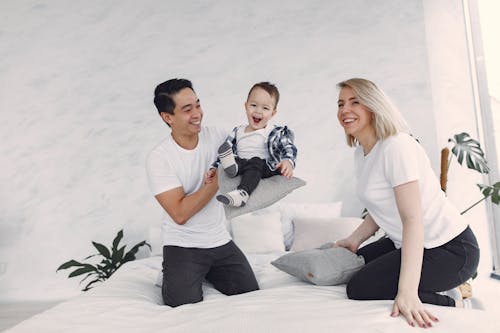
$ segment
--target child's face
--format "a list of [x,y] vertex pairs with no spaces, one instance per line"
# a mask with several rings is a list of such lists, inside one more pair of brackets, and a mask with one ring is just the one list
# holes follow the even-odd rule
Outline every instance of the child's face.
[[248,129],[253,131],[256,130],[261,129],[266,127],[268,122],[274,115],[276,113],[275,100],[271,95],[262,88],[256,87],[250,94],[245,104],[246,113],[248,121]]

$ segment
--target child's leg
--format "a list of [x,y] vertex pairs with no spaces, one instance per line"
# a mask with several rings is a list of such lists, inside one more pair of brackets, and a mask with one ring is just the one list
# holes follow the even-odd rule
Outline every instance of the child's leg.
[[255,157],[248,160],[238,159],[238,172],[241,176],[240,184],[236,190],[223,194],[217,196],[216,199],[224,204],[237,207],[244,206],[248,200],[249,196],[255,189],[260,181],[263,169],[266,165],[265,161],[259,158]]
[[266,162],[264,162],[262,175],[261,178],[263,179],[271,177],[277,175],[281,175],[281,171],[278,169],[274,170],[270,170],[269,167]]
[[264,168],[267,168],[265,160],[257,157],[254,157],[246,161],[246,162],[241,168],[239,172],[241,175],[241,179],[240,184],[237,188],[245,191],[250,195],[255,189],[258,185],[262,177]]
[[227,175],[232,178],[236,176],[238,173],[238,166],[236,162],[235,158],[233,154],[232,147],[226,142],[225,142],[219,147],[218,151],[218,155],[221,162],[223,168]]

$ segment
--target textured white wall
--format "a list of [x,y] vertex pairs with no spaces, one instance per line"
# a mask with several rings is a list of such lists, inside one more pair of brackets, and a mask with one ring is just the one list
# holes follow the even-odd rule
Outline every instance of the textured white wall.
[[[307,186],[289,196],[286,200],[316,202],[346,200],[346,215],[358,214],[360,208],[353,197],[352,151],[345,146],[343,132],[336,121],[336,82],[351,77],[360,76],[374,80],[392,97],[429,153],[436,171],[439,163],[438,151],[445,134],[436,132],[436,121],[450,113],[471,115],[469,105],[456,104],[451,111],[440,109],[441,102],[433,100],[436,89],[448,91],[458,88],[469,97],[467,63],[463,61],[462,31],[440,31],[441,37],[448,37],[461,46],[443,56],[430,48],[428,15],[430,1],[371,0],[339,1],[218,1],[212,6],[203,1],[52,1],[44,3],[27,1],[0,3],[0,149],[2,171],[0,178],[0,258],[4,271],[0,278],[0,299],[65,297],[79,291],[78,282],[66,278],[67,273],[55,274],[56,266],[71,258],[80,259],[92,253],[91,240],[108,243],[120,228],[125,228],[125,240],[131,244],[147,238],[147,228],[153,223],[159,223],[160,209],[148,191],[143,162],[150,149],[168,133],[168,129],[160,120],[152,103],[152,93],[156,84],[173,77],[186,77],[193,81],[205,112],[204,124],[230,127],[245,120],[243,106],[248,89],[256,81],[269,80],[276,83],[282,96],[275,122],[286,123],[295,130],[300,155],[296,174],[308,181]],[[461,79],[452,86],[435,86],[433,81],[442,68]],[[457,7],[453,1],[444,1],[440,10]],[[449,13],[453,20],[461,20],[460,11]],[[461,58],[448,62],[450,53]]]

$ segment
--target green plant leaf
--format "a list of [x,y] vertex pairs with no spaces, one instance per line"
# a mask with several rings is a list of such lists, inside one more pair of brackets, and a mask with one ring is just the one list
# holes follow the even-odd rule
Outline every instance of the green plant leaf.
[[489,172],[489,168],[482,149],[479,142],[471,138],[468,133],[463,132],[459,134],[454,135],[454,137],[449,139],[448,142],[453,142],[452,152],[457,158],[457,160],[462,166],[465,159],[468,168],[472,169],[485,174]]
[[100,254],[106,258],[111,258],[111,256],[110,252],[107,247],[99,243],[92,241],[92,243],[96,249],[97,249]]
[[97,282],[104,281],[104,280],[100,278],[97,278],[93,280],[88,283],[82,291],[89,291],[87,290],[91,289],[91,285],[92,285]]
[[485,198],[487,198],[491,196],[491,200],[493,203],[498,205],[500,202],[500,182],[498,182],[493,185],[476,184]]
[[122,261],[124,255],[125,249],[126,246],[123,246],[115,252],[113,252],[112,257],[112,263],[114,264],[118,263]]
[[117,250],[118,249],[118,245],[123,237],[123,229],[117,233],[117,235],[113,241],[113,243],[112,248],[113,252]]
[[81,266],[85,266],[85,264],[79,262],[74,260],[69,260],[69,261],[64,263],[57,268],[56,272],[63,269],[67,269],[74,266],[81,267]]
[[95,275],[99,276],[99,273],[97,271],[93,271],[89,273],[79,282],[81,284],[82,283],[88,278],[91,276]]
[[129,261],[135,260],[135,255],[138,251],[140,247],[144,246],[148,246],[151,251],[151,246],[145,241],[143,241],[137,244],[133,247],[126,253],[123,261],[122,264]]
[[77,276],[83,274],[93,271],[97,271],[97,268],[92,265],[88,264],[86,264],[85,267],[80,268],[76,270],[69,274],[69,278]]

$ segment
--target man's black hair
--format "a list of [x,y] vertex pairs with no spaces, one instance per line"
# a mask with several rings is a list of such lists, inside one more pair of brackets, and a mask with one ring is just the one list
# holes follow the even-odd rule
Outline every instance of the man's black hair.
[[194,91],[191,81],[184,79],[179,79],[175,78],[166,81],[160,84],[155,88],[154,95],[154,103],[158,111],[158,113],[165,112],[169,114],[174,114],[175,103],[173,99],[173,96],[183,89],[188,88]]

